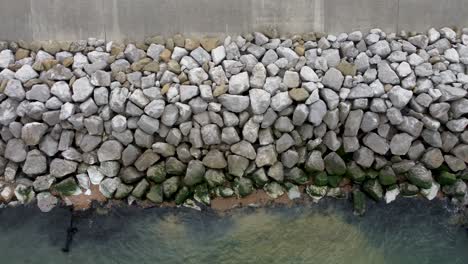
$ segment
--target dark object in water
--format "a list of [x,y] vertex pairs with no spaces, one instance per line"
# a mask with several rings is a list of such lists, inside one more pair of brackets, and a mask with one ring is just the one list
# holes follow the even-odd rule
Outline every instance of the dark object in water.
[[73,235],[79,230],[77,228],[73,226],[73,217],[74,219],[73,209],[70,209],[71,212],[70,221],[69,227],[67,229],[67,235],[64,247],[62,249],[63,252],[67,253],[70,251],[70,247],[73,239]]

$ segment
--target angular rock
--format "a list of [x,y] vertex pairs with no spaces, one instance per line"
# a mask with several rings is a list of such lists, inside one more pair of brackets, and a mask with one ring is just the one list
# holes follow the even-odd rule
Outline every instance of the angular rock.
[[244,157],[248,159],[253,160],[256,158],[256,154],[255,150],[250,142],[243,140],[235,144],[231,145],[230,149],[233,153]]
[[39,150],[35,149],[30,151],[29,151],[26,157],[25,163],[23,165],[22,169],[25,174],[30,175],[36,175],[45,173],[47,170],[47,160],[45,156]]
[[72,99],[75,102],[84,102],[93,92],[94,87],[90,82],[90,80],[86,77],[84,77],[77,80],[73,83],[72,88],[73,92]]
[[407,105],[411,99],[413,95],[411,91],[404,89],[398,86],[395,86],[389,91],[388,96],[392,103],[395,108],[401,109]]
[[55,177],[57,178],[61,178],[67,175],[71,174],[75,172],[78,166],[77,162],[56,158],[51,161],[50,166],[50,174]]
[[322,81],[323,85],[337,91],[341,88],[344,78],[343,74],[338,70],[334,68],[330,68],[325,74],[322,79]]
[[257,149],[257,155],[255,159],[255,164],[256,162],[257,167],[270,166],[274,165],[277,161],[277,154],[274,145],[266,145],[268,146],[263,146]]
[[202,161],[204,166],[205,166],[212,169],[222,169],[226,167],[227,167],[227,163],[225,157],[224,159],[223,153],[218,150],[214,149],[208,152],[205,156]]
[[346,173],[346,165],[342,158],[335,152],[330,153],[324,157],[323,161],[324,161],[325,168],[328,174],[333,175],[342,175]]
[[262,89],[249,89],[249,94],[252,111],[255,114],[262,114],[267,110],[270,105],[270,101],[271,97],[270,93],[269,93]]
[[414,139],[412,136],[406,133],[402,133],[394,135],[390,143],[390,149],[393,155],[398,155],[402,156],[407,154],[411,146],[411,144]]
[[223,107],[227,109],[227,110],[235,113],[239,113],[245,110],[249,105],[250,101],[248,96],[233,95],[227,94],[225,94],[218,97],[219,102],[221,103]]
[[97,152],[98,158],[100,162],[116,160],[120,159],[122,154],[123,148],[122,144],[118,141],[114,140],[106,140],[100,147]]
[[431,187],[433,180],[431,171],[427,169],[421,164],[417,164],[411,168],[408,173],[408,180],[415,185],[419,187],[424,189],[428,189]]

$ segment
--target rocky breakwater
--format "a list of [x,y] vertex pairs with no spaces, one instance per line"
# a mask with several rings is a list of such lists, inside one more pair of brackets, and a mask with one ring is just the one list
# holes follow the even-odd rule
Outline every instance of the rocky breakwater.
[[124,44],[93,39],[75,42],[0,42],[0,203],[12,205],[36,202],[41,210],[49,211],[61,201],[70,202],[71,197],[101,194],[108,199],[125,199],[129,202],[144,200],[154,203],[173,200],[177,204],[195,200],[207,204],[215,197],[247,196],[257,188],[276,198],[286,193],[292,199],[301,195],[299,186],[304,185],[305,192],[317,200],[325,196],[345,197],[351,189],[357,213],[365,210],[365,194],[376,200],[393,201],[398,195],[412,196],[421,194],[432,200],[439,192],[462,201],[466,197],[468,174],[468,98],[468,31],[457,33],[448,27],[439,30],[431,29],[425,34],[387,34],[376,28],[367,34],[358,31],[336,35],[306,34],[286,37],[257,33],[225,38],[187,38],[177,34],[171,38],[151,37],[140,43]]

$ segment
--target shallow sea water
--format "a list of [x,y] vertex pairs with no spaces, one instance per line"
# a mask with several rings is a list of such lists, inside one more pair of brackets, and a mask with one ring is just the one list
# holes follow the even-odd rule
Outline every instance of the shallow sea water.
[[468,263],[468,232],[457,224],[458,220],[443,201],[430,202],[420,199],[400,199],[390,205],[372,204],[364,217],[353,216],[351,202],[332,200],[322,201],[318,204],[268,208],[244,208],[221,214],[209,210],[201,212],[186,208],[158,208],[148,209],[128,208],[112,209],[106,214],[88,213],[75,217],[75,225],[78,229],[68,254],[62,252],[71,213],[66,208],[59,208],[48,214],[42,214],[35,208],[12,208],[0,210],[0,263],[16,264],[35,263],[59,264],[72,263],[139,263],[169,264],[210,263],[216,264],[241,263],[271,264],[278,263],[362,264],[405,263],[424,264],[428,263],[445,264]]

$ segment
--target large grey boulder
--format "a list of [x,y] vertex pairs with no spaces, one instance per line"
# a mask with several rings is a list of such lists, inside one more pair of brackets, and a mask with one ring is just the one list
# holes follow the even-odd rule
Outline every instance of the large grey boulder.
[[262,89],[250,89],[249,92],[250,102],[253,114],[262,114],[267,110],[270,105],[271,94],[266,91]]
[[227,160],[228,166],[228,171],[230,175],[237,177],[242,177],[244,174],[249,164],[249,160],[244,157],[236,155],[229,155]]
[[248,159],[253,160],[256,158],[256,152],[254,148],[250,142],[243,140],[235,144],[231,145],[230,149],[232,153],[242,156]]
[[37,194],[37,205],[39,209],[43,212],[50,212],[58,203],[58,198],[57,198],[50,193],[48,192],[42,192]]
[[390,148],[386,140],[377,134],[372,132],[366,135],[363,139],[363,143],[373,151],[379,154],[384,155],[388,152],[389,148]]
[[389,91],[388,96],[392,103],[395,108],[401,109],[407,105],[411,99],[413,95],[413,93],[409,90],[404,89],[399,86],[395,86]]
[[222,152],[218,151],[220,150],[213,149],[208,152],[205,156],[202,161],[204,166],[205,166],[212,169],[222,169],[226,167],[227,166],[227,162]]
[[345,123],[344,130],[344,136],[352,137],[357,135],[361,124],[364,113],[362,110],[352,110],[354,111],[350,111]]
[[75,102],[84,102],[93,92],[94,87],[91,83],[88,77],[82,77],[74,82],[72,86],[73,94],[71,99]]
[[346,173],[346,165],[342,158],[335,152],[330,153],[324,157],[323,161],[324,161],[325,168],[328,174],[335,175],[342,175]]
[[50,174],[55,177],[57,178],[61,178],[68,175],[73,173],[76,172],[78,165],[76,162],[57,158],[56,158],[51,161],[50,166]]
[[22,168],[23,172],[28,175],[36,175],[45,173],[47,170],[47,161],[46,157],[42,153],[42,152],[36,149],[35,149],[28,152],[25,162]]
[[343,75],[340,71],[335,68],[330,68],[325,74],[322,79],[322,81],[323,85],[332,89],[338,92],[341,87],[344,80],[344,76]]
[[279,92],[271,98],[271,102],[270,104],[272,109],[278,112],[282,111],[293,103],[292,99],[290,97],[288,92]]
[[390,54],[391,53],[391,49],[389,43],[385,40],[381,40],[369,46],[369,50],[375,55],[379,55],[380,57],[384,58]]
[[3,93],[10,98],[18,101],[22,101],[25,97],[26,93],[20,81],[14,79],[8,80],[6,87],[5,86]]
[[390,149],[392,154],[395,155],[406,155],[408,152],[411,146],[411,144],[414,139],[412,136],[406,133],[401,133],[393,136],[390,143]]
[[378,64],[378,77],[381,82],[385,84],[396,84],[400,83],[400,80],[398,76],[393,70],[387,62],[383,61]]
[[30,100],[34,100],[42,102],[46,102],[50,97],[50,91],[48,86],[46,85],[35,85],[27,92],[26,93],[26,99]]
[[239,113],[243,111],[248,108],[250,101],[248,96],[232,95],[228,94],[224,94],[218,97],[218,99],[224,108],[225,108],[229,111],[236,113]]
[[256,162],[257,167],[270,166],[274,165],[277,161],[277,154],[274,145],[266,145],[268,146],[263,146],[257,149],[257,155],[255,159],[255,164]]
[[324,161],[322,157],[322,153],[319,151],[315,150],[311,152],[305,164],[305,168],[308,172],[323,171],[324,171],[325,167],[325,165]]
[[27,155],[27,151],[26,146],[23,140],[14,138],[8,141],[5,148],[4,152],[4,156],[5,158],[14,162],[22,162],[26,159]]
[[185,176],[183,180],[184,184],[188,186],[193,186],[203,181],[204,179],[205,172],[206,170],[202,162],[198,160],[191,160],[188,164]]
[[317,126],[321,124],[327,112],[327,107],[324,101],[320,100],[318,100],[309,106],[309,112],[308,121],[314,125],[315,126]]
[[203,126],[201,129],[201,133],[203,141],[206,145],[213,145],[220,144],[221,142],[221,134],[220,130],[218,126],[214,124],[210,124]]
[[119,141],[115,140],[108,140],[103,143],[100,147],[97,152],[98,158],[100,162],[116,160],[120,159],[122,154],[123,148],[122,144]]
[[241,94],[246,91],[250,88],[249,77],[247,72],[243,72],[236,75],[234,75],[230,78],[229,83],[229,93],[234,95],[238,95]]

